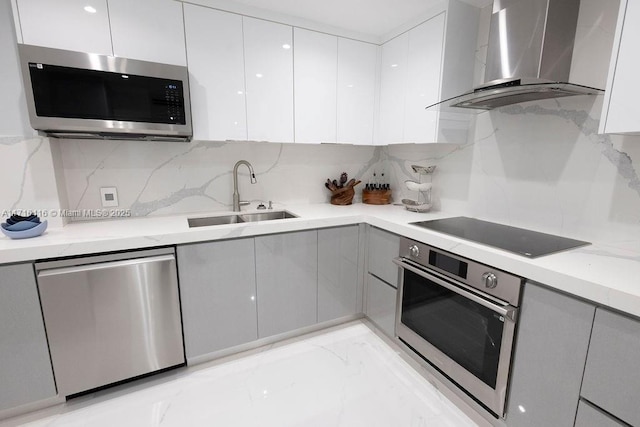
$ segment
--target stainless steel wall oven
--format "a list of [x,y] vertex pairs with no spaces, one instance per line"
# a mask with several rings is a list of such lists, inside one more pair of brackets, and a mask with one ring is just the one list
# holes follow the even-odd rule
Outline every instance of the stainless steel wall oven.
[[503,418],[520,295],[523,279],[519,277],[403,237],[400,247],[400,256],[393,261],[402,269],[399,291],[396,325],[396,333],[400,340],[452,381],[497,417]]

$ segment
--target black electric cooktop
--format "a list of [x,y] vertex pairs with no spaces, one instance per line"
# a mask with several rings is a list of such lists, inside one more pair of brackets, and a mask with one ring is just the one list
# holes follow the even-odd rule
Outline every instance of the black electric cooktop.
[[411,224],[435,231],[494,247],[528,257],[534,258],[574,248],[590,244],[589,242],[581,241],[504,225],[466,217],[454,217],[444,219],[416,222]]

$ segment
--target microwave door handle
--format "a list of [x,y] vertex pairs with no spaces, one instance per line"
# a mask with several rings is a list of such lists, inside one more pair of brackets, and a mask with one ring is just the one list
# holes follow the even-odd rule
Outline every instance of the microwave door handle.
[[475,294],[466,290],[450,284],[445,281],[427,273],[422,270],[412,266],[402,260],[404,259],[399,257],[392,260],[396,265],[413,273],[421,277],[431,281],[453,292],[489,309],[514,322],[517,309],[510,306],[503,306],[495,304],[478,296]]

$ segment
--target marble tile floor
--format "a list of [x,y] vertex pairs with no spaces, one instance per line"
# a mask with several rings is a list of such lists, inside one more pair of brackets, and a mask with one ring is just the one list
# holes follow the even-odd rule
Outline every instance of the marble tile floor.
[[5,421],[7,425],[84,427],[119,426],[279,426],[417,427],[421,426],[450,427],[476,426],[467,416],[414,370],[391,348],[359,320],[321,333],[311,334],[284,344],[267,346],[252,354],[193,368],[188,368],[141,385],[121,386],[113,391],[105,391],[35,413]]

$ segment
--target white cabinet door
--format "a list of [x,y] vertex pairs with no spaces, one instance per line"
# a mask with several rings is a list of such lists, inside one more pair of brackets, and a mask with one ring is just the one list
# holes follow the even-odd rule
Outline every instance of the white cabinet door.
[[317,32],[296,28],[293,33],[295,49],[294,60],[295,131],[295,143],[303,143],[336,142],[336,99],[337,65],[337,37]]
[[294,142],[293,77],[293,52],[292,27],[253,18],[243,17],[245,62],[245,73],[247,105],[247,117],[248,139],[259,141]]
[[[617,37],[614,46],[614,51],[605,101],[603,109],[600,132],[605,133],[640,133],[640,124],[638,120],[638,113],[637,100],[640,96],[640,87],[637,83],[640,72],[640,58],[637,54],[637,44],[640,39],[640,3],[636,1],[628,1],[623,0],[621,4],[620,19],[618,20]],[[620,42],[617,51],[615,48]]]
[[425,107],[436,103],[440,100],[441,70],[444,36],[445,14],[443,13],[425,22],[409,31],[408,51],[407,80],[405,100],[404,133],[404,142],[413,143],[428,143],[435,142],[438,123],[438,111],[425,111]]
[[405,101],[408,72],[408,49],[409,33],[405,33],[389,41],[382,46],[381,69],[380,108],[379,140],[380,144],[399,143],[404,142],[403,130],[405,111]]
[[68,50],[108,55],[112,55],[112,50],[108,11],[106,0],[18,0],[17,2],[24,44],[35,45]]
[[373,141],[375,90],[378,47],[371,44],[338,37],[337,112],[337,142],[371,145]]
[[194,140],[247,140],[245,92],[242,19],[240,15],[228,13],[189,4],[184,4],[186,40],[188,56],[189,80],[192,108]]
[[182,13],[182,3],[172,0],[108,0],[110,22],[114,55],[122,57],[169,64],[185,66],[186,62],[184,28]]

